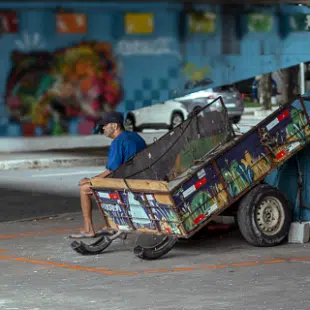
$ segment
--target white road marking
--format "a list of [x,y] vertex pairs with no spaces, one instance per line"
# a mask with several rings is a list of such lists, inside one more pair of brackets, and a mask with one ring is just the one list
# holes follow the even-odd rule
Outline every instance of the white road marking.
[[46,177],[62,176],[71,175],[75,175],[84,174],[84,175],[91,174],[98,174],[104,172],[104,171],[99,169],[95,171],[84,171],[74,172],[60,173],[56,173],[35,175],[31,175],[31,177],[35,178]]

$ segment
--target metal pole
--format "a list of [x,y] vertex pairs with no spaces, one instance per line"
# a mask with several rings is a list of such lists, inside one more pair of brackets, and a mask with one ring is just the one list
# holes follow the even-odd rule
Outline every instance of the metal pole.
[[302,96],[305,92],[305,72],[304,63],[301,63],[300,66],[300,93]]

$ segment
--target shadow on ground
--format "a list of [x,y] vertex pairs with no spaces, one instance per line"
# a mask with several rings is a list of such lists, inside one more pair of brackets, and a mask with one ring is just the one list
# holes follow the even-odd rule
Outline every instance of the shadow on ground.
[[80,201],[78,197],[74,197],[38,192],[34,189],[33,191],[27,190],[14,189],[1,186],[0,189],[1,194],[0,199],[0,222],[11,221],[56,215],[60,214],[80,211]]

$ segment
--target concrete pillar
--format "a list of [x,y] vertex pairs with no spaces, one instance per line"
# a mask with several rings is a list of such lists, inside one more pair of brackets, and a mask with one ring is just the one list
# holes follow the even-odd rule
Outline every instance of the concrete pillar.
[[305,67],[304,63],[301,63],[300,66],[300,93],[302,96],[305,92]]

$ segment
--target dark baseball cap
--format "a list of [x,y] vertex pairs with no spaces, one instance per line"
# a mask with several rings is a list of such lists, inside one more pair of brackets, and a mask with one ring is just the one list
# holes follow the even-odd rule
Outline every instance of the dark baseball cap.
[[103,126],[110,123],[114,123],[123,124],[124,120],[123,114],[119,112],[113,111],[109,112],[104,112],[103,118],[98,122],[96,126],[95,133],[101,132],[100,131],[102,127]]

